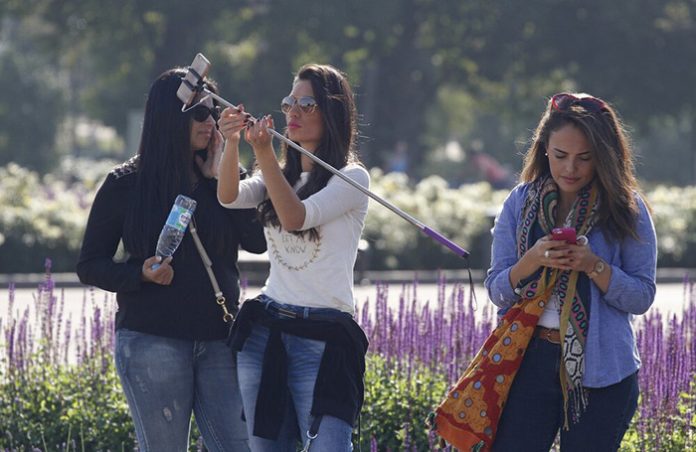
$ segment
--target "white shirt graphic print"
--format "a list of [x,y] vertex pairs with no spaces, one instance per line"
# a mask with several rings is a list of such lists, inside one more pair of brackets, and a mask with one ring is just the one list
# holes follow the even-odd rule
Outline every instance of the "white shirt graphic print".
[[[291,271],[298,271],[306,269],[314,262],[316,261],[321,251],[321,227],[318,227],[319,239],[315,241],[304,239],[299,235],[275,228],[266,228],[265,233],[268,246],[268,250],[272,257],[278,264]],[[309,232],[304,235],[308,236]]]

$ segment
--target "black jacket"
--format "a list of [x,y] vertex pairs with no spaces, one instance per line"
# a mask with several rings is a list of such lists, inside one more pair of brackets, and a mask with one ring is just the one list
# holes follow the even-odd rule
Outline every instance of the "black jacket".
[[[125,328],[154,335],[195,340],[217,340],[226,338],[229,326],[222,321],[222,310],[216,303],[210,280],[188,229],[184,238],[172,261],[174,276],[172,283],[167,286],[143,282],[140,277],[144,258],[129,257],[123,262],[117,262],[113,259],[123,235],[126,213],[133,196],[137,176],[135,161],[132,159],[111,171],[97,193],[89,216],[77,269],[77,273],[82,283],[116,293],[119,308],[116,317],[116,328]],[[226,222],[215,226],[221,231],[235,231],[230,235],[235,242],[221,250],[206,242],[204,232],[199,230],[203,244],[213,263],[213,269],[230,310],[235,309],[239,296],[239,278],[237,264],[238,245],[250,252],[261,253],[267,249],[262,227],[256,220],[255,209],[229,210],[218,205],[215,180],[203,180],[190,196],[198,202],[194,217],[199,219],[216,209],[224,209]]]
[[240,352],[255,323],[269,328],[270,333],[264,356],[261,380],[256,405],[254,435],[269,439],[277,438],[289,398],[287,387],[287,357],[281,339],[281,332],[326,343],[315,385],[311,414],[315,416],[329,415],[343,420],[351,425],[355,424],[364,400],[365,355],[368,347],[368,341],[363,331],[350,315],[333,316],[329,319],[279,319],[269,314],[264,308],[264,304],[254,300],[247,300],[242,306],[231,331],[228,343],[233,350]]

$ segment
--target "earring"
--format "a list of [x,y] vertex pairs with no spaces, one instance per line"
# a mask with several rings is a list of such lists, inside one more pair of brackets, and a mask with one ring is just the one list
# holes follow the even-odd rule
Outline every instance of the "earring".
[[548,153],[544,153],[544,155],[548,157]]

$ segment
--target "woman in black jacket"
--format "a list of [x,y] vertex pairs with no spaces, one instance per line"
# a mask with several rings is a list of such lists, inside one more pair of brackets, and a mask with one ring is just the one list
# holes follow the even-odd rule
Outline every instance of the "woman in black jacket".
[[[197,201],[194,220],[229,310],[235,310],[239,296],[237,258],[238,246],[256,254],[266,250],[262,228],[255,219],[255,210],[226,210],[216,200],[217,169],[222,147],[222,138],[216,127],[217,112],[209,97],[184,114],[176,92],[185,73],[179,69],[165,71],[153,84],[147,99],[141,142],[137,155],[110,172],[97,194],[89,217],[77,270],[81,282],[117,293],[118,307],[116,318],[116,365],[129,405],[141,451],[164,451],[187,450],[191,413],[193,412],[207,448],[212,451],[248,450],[237,379],[235,360],[224,342],[228,329],[202,260],[188,231],[174,256],[162,260],[154,255],[158,236],[176,196],[183,193]],[[127,257],[119,263],[113,259],[121,240]],[[208,80],[208,89],[216,89]]]

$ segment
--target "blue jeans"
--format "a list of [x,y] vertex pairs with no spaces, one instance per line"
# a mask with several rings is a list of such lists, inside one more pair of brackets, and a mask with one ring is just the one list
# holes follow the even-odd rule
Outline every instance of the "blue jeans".
[[192,411],[206,446],[211,452],[226,451],[248,451],[247,433],[242,417],[241,399],[237,382],[236,366],[233,354],[223,341],[199,341],[176,339],[146,334],[120,328],[116,333],[116,365],[135,426],[140,451],[187,451]]
[[[512,386],[499,423],[492,451],[548,452],[564,421],[563,395],[561,391],[559,372],[561,361],[560,345],[551,343],[541,338],[532,338]],[[639,391],[636,372],[618,383],[604,388],[588,388],[588,404],[578,423],[573,423],[569,418],[569,430],[561,429],[560,440],[561,452],[587,451],[600,452],[617,450],[636,410]]]
[[[288,388],[292,401],[285,416],[279,436],[275,441],[253,436],[256,399],[260,384],[265,350],[269,335],[268,328],[255,324],[252,331],[246,340],[242,349],[237,355],[237,361],[239,380],[251,449],[255,452],[275,452],[296,451],[298,433],[301,437],[303,446],[308,442],[307,434],[314,419],[310,413],[312,407],[314,387],[326,342],[303,338],[283,333],[281,339],[286,349],[288,364]],[[344,421],[335,417],[324,415],[321,420],[317,436],[311,443],[310,452],[329,451],[333,452],[352,451],[352,426]],[[305,314],[330,312],[336,310],[317,308],[308,308],[276,303],[265,297],[266,303],[271,303],[286,310]],[[282,316],[273,314],[282,319]]]

